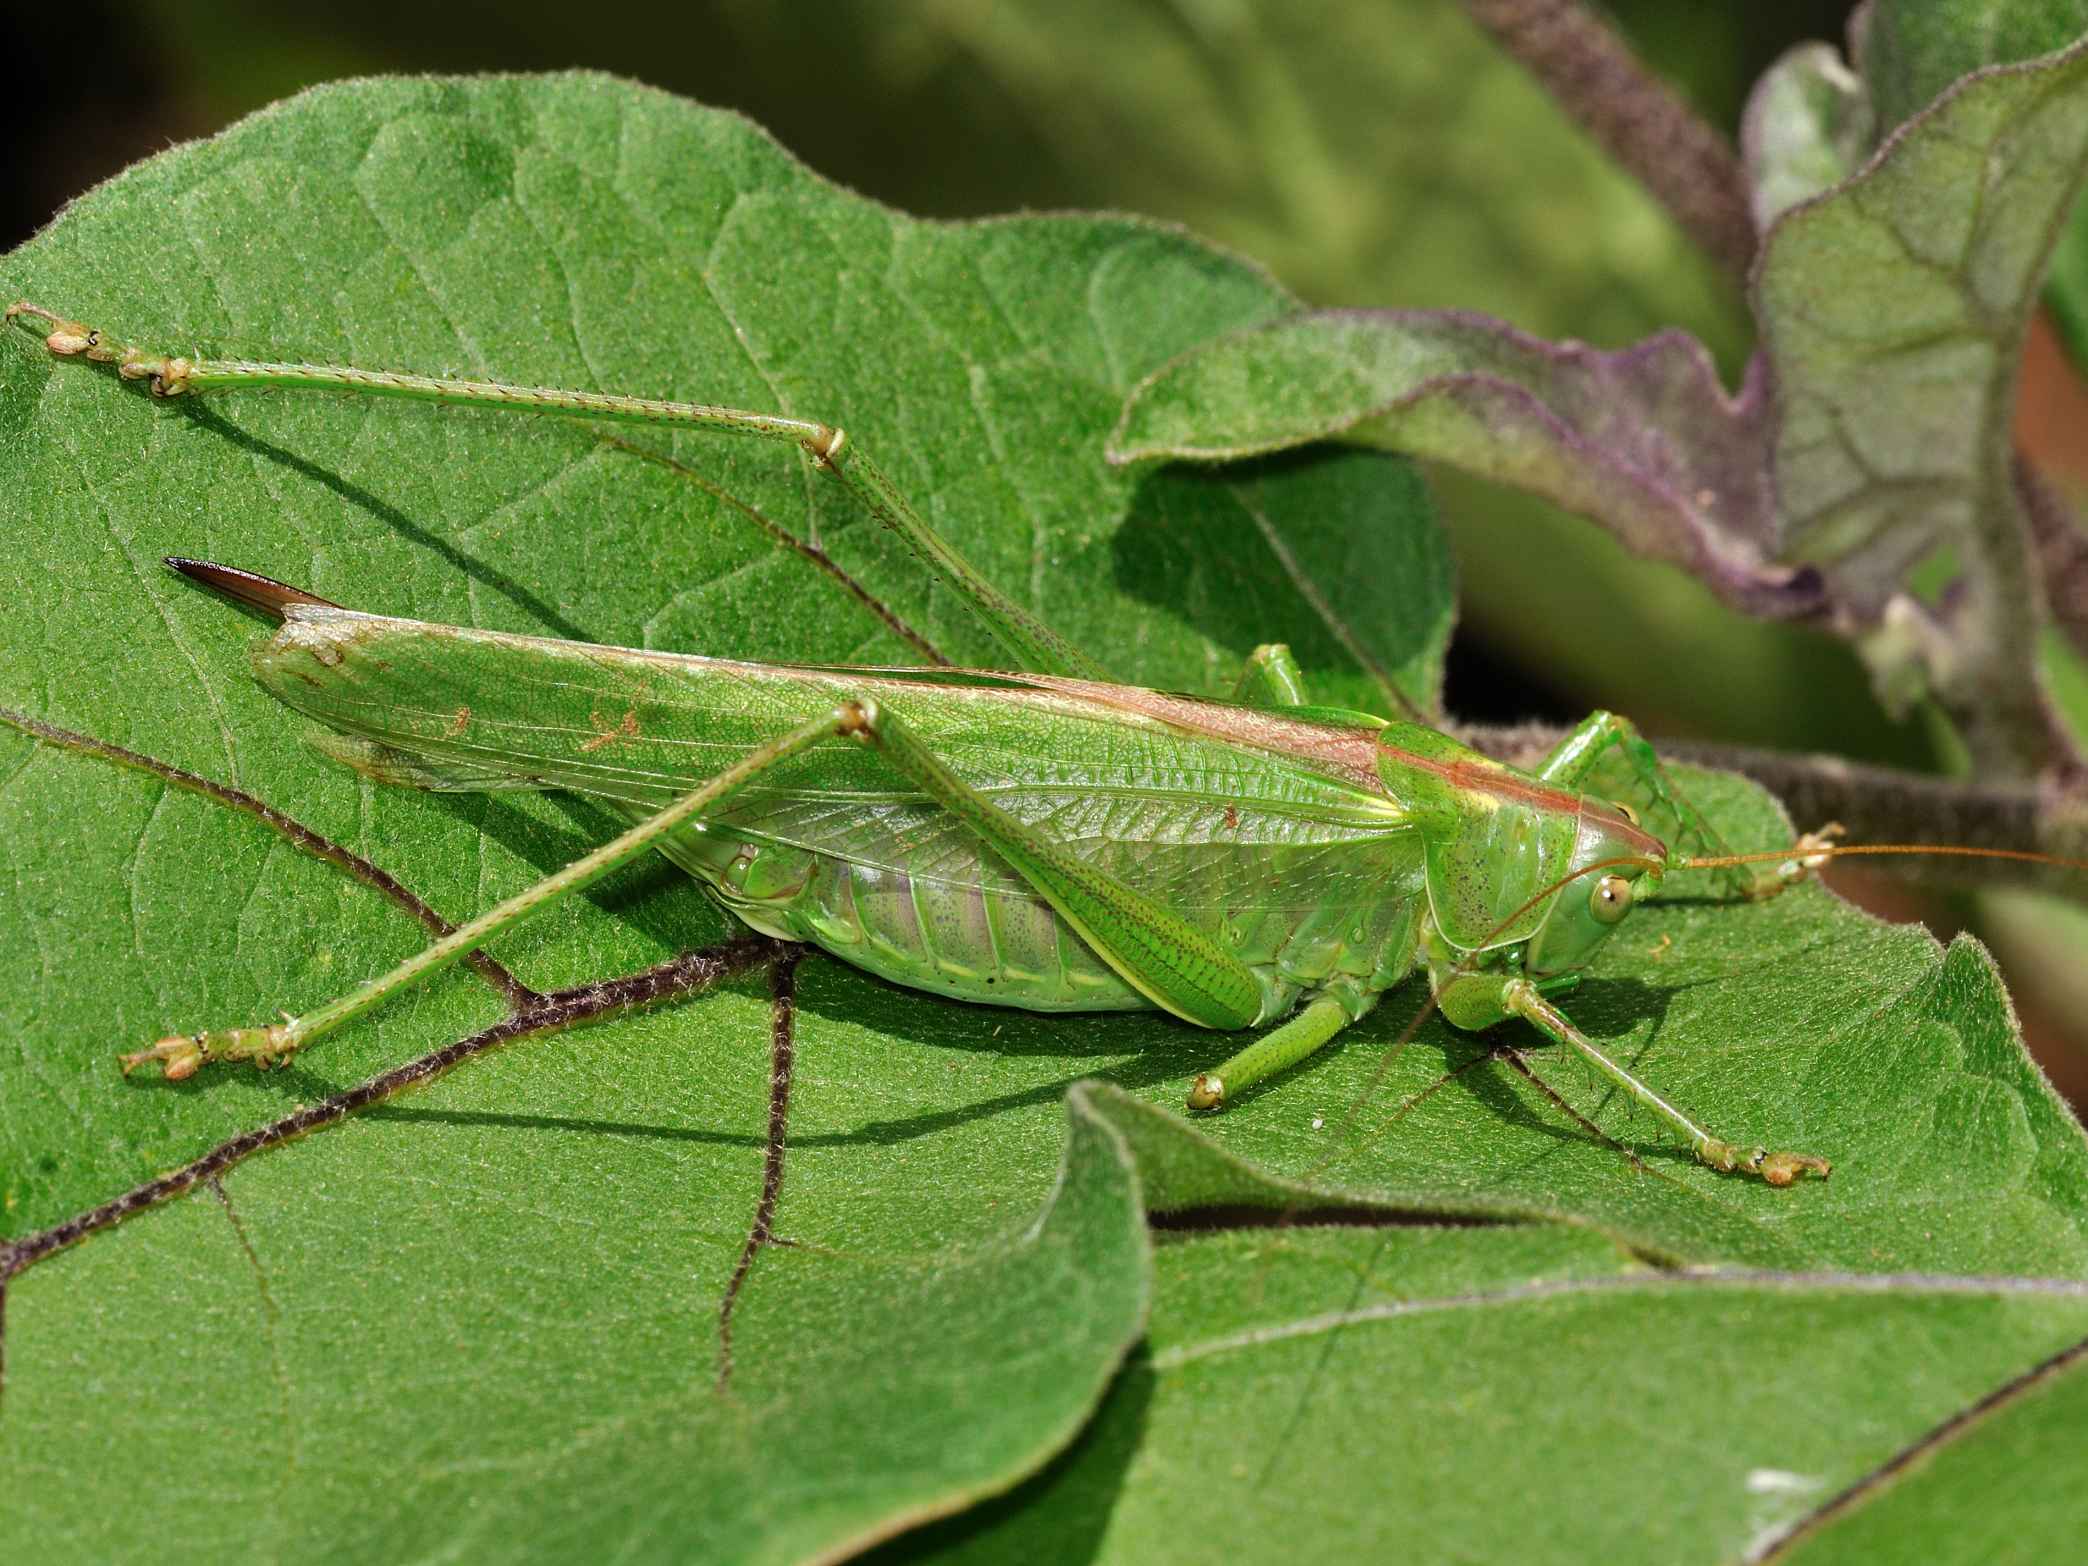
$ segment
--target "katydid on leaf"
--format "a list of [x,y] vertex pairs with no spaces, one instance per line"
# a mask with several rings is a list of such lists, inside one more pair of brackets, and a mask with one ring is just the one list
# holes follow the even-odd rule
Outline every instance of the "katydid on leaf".
[[[566,790],[600,799],[634,823],[627,832],[328,1006],[278,1023],[177,1034],[122,1059],[184,1078],[208,1062],[278,1063],[390,995],[641,854],[657,850],[756,931],[809,944],[895,983],[961,1000],[1050,1012],[1158,1009],[1213,1031],[1267,1030],[1191,1087],[1190,1108],[1213,1110],[1320,1049],[1417,970],[1453,1026],[1480,1031],[1517,1017],[1576,1053],[1680,1136],[1704,1165],[1787,1186],[1828,1160],[1716,1137],[1603,1052],[1556,1005],[1634,906],[1676,869],[1717,865],[1749,896],[1781,890],[1836,850],[1814,837],[1772,855],[1689,858],[1676,847],[1687,836],[1722,849],[1630,722],[1603,712],[1584,720],[1530,773],[1488,758],[1421,724],[1308,705],[1302,675],[1281,645],[1258,649],[1226,702],[1127,686],[987,582],[937,534],[838,425],[718,406],[341,367],[182,358],[118,346],[99,331],[21,302],[6,313],[42,322],[51,352],[106,361],[162,398],[238,389],[309,388],[747,435],[801,445],[974,611],[1008,656],[1001,670],[793,666],[660,653],[417,622],[361,612],[240,569],[175,558],[171,567],[281,622],[253,659],[263,687],[328,728],[320,748],[373,779],[438,791]],[[1619,761],[1675,831],[1665,842],[1626,804],[1580,790],[1601,763]]]

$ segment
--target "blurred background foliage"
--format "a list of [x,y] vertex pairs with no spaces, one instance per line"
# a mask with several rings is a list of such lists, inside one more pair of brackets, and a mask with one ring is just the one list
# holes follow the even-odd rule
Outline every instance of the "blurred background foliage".
[[[737,0],[636,4],[472,0],[440,7],[398,0],[306,9],[263,0],[74,0],[61,17],[15,33],[14,89],[0,104],[14,178],[1,193],[10,246],[43,224],[64,200],[170,142],[201,135],[318,80],[381,72],[603,68],[751,115],[820,172],[920,215],[964,217],[1028,208],[1124,208],[1176,220],[1261,262],[1308,304],[1481,309],[1536,333],[1614,347],[1674,325],[1706,342],[1732,384],[1751,344],[1740,290],[1468,23],[1454,0],[828,0],[810,7]],[[1599,705],[1631,713],[1652,733],[1840,754],[1927,770],[1953,759],[1937,724],[1887,719],[1847,647],[1797,628],[1742,622],[1682,575],[1627,558],[1607,537],[1528,498],[1447,473],[1436,476],[1460,562],[1463,624],[1452,657],[1446,708],[1464,720],[1565,719]],[[1651,62],[1722,128],[1735,129],[1751,81],[1794,42],[1842,39],[1849,5],[1828,0],[1759,0],[1713,7],[1616,0],[1605,9]],[[2061,987],[2088,943],[2088,918],[2016,898],[1989,928],[2053,982],[2018,989],[2031,1011],[2083,1012]],[[2057,352],[2041,353],[2025,417],[2080,431],[2078,387]],[[2088,1086],[2077,1050],[2041,1051],[2078,1102]]]

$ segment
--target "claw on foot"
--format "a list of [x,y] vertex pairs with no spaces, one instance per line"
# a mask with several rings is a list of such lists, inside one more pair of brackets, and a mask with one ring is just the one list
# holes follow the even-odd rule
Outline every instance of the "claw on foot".
[[47,350],[58,356],[83,356],[94,362],[114,363],[123,379],[148,379],[153,396],[174,397],[190,390],[189,379],[194,367],[189,359],[155,354],[114,344],[101,330],[64,317],[29,302],[19,300],[8,305],[0,319],[10,323],[19,317],[29,317],[51,328],[44,340]]
[[183,1080],[194,1073],[204,1059],[206,1034],[171,1036],[161,1039],[145,1050],[121,1054],[118,1058],[123,1073],[127,1078],[136,1067],[152,1061],[161,1062],[164,1079],[172,1081]]
[[1825,867],[1833,855],[1827,851],[1846,834],[1846,829],[1840,822],[1829,822],[1816,830],[1801,834],[1792,846],[1791,857],[1776,864],[1763,875],[1750,895],[1756,900],[1765,900],[1803,882]]
[[1769,1154],[1754,1171],[1769,1185],[1779,1188],[1789,1187],[1809,1172],[1824,1180],[1832,1173],[1829,1160],[1815,1156],[1792,1153]]
[[1223,1106],[1226,1093],[1225,1084],[1221,1078],[1207,1073],[1200,1073],[1193,1081],[1187,1099],[1187,1104],[1190,1109],[1199,1111],[1214,1110]]
[[1811,1155],[1784,1152],[1772,1153],[1761,1147],[1743,1150],[1723,1141],[1710,1140],[1695,1149],[1699,1161],[1718,1172],[1753,1174],[1774,1188],[1787,1188],[1809,1172],[1824,1180],[1832,1173],[1829,1160]]
[[298,1046],[291,1036],[288,1018],[281,1024],[210,1031],[164,1037],[145,1050],[121,1054],[118,1058],[123,1074],[128,1077],[135,1068],[151,1062],[159,1063],[164,1079],[175,1082],[188,1078],[205,1062],[248,1059],[263,1069],[285,1063]]
[[101,332],[80,323],[67,319],[26,301],[16,301],[5,308],[4,319],[8,323],[25,316],[39,321],[51,328],[44,342],[49,351],[58,356],[84,355],[104,361],[113,360],[116,354],[104,344]]

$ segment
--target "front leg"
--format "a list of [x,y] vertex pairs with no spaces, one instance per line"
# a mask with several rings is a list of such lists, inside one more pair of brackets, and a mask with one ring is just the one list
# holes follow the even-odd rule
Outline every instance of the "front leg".
[[[1808,1173],[1827,1178],[1832,1167],[1827,1159],[1801,1153],[1771,1152],[1760,1145],[1738,1144],[1712,1135],[1583,1035],[1531,980],[1518,973],[1502,971],[1463,971],[1455,956],[1436,943],[1429,964],[1438,1007],[1453,1025],[1476,1032],[1515,1017],[1525,1020],[1555,1042],[1567,1046],[1683,1138],[1698,1161],[1720,1172],[1752,1174],[1773,1186],[1787,1187]],[[1545,988],[1564,989],[1575,976],[1545,982]]]
[[1549,1037],[1568,1046],[1684,1138],[1698,1161],[1720,1172],[1754,1174],[1772,1186],[1787,1187],[1808,1173],[1827,1178],[1832,1166],[1825,1158],[1794,1152],[1771,1152],[1760,1145],[1736,1144],[1710,1134],[1597,1047],[1540,994],[1532,981],[1518,977],[1501,984],[1501,1004],[1510,1014],[1524,1018]]

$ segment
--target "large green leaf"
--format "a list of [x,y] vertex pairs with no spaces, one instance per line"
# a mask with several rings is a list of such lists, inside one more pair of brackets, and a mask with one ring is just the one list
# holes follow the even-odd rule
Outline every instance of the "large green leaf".
[[[1252,1482],[1255,1426],[1287,1440],[1277,1409],[1337,1415],[1387,1516],[1433,1501],[1452,1546],[1478,1552],[1512,1514],[1496,1490],[1465,1506],[1474,1449],[1440,1437],[1451,1409],[1513,1408],[1559,1447],[1620,1350],[1654,1366],[1631,1393],[1685,1399],[1681,1367],[1770,1408],[1808,1397],[1851,1333],[1884,1362],[1935,1352],[1918,1327],[1836,1321],[1825,1346],[1742,1327],[1774,1284],[1739,1267],[1804,1270],[1800,1291],[1876,1294],[1899,1272],[2004,1278],[1982,1342],[1905,1387],[1873,1376],[1861,1417],[1817,1436],[1818,1474],[1855,1477],[2050,1353],[2088,1260],[2083,1140],[2026,1059],[1984,955],[1876,925],[1812,889],[1744,909],[1688,884],[1633,918],[1569,1008],[1590,1032],[1718,1129],[1834,1157],[1834,1181],[1780,1193],[1697,1169],[1595,1082],[1541,1054],[1536,1068],[1608,1132],[1644,1147],[1638,1168],[1470,1038],[1431,1024],[1385,1063],[1420,994],[1397,994],[1348,1046],[1193,1131],[1172,1116],[1186,1078],[1227,1044],[1155,1016],[1041,1018],[931,1001],[814,958],[796,973],[796,1069],[772,1231],[735,1298],[727,1388],[719,1319],[764,1194],[773,1011],[758,973],[692,1000],[480,1058],[415,1095],[250,1160],[66,1249],[42,1241],[161,1171],[499,1017],[498,999],[466,973],[433,983],[280,1071],[124,1086],[109,1054],[162,1031],[309,1007],[413,949],[421,933],[396,907],[242,815],[64,747],[1,740],[0,1179],[8,1234],[0,1546],[10,1557],[466,1553],[784,1559],[835,1552],[1009,1486],[1064,1446],[1149,1318],[1151,1341],[1064,1463],[1002,1502],[1058,1556],[1113,1542],[1098,1522],[1128,1474],[1146,1507],[1196,1504],[1172,1479]],[[319,92],[126,175],[7,263],[1,287],[143,340],[722,398],[844,421],[972,559],[1091,650],[1135,678],[1210,689],[1263,636],[1288,637],[1335,700],[1431,699],[1448,597],[1440,552],[1406,469],[1377,456],[1300,457],[1234,477],[1112,474],[1101,449],[1122,394],[1171,353],[1289,306],[1253,271],[1150,224],[1079,218],[923,226],[820,184],[745,123],[600,79],[362,84]],[[803,659],[908,656],[864,606],[678,471],[559,424],[294,396],[164,406],[15,332],[0,344],[0,476],[19,600],[0,651],[0,702],[246,788],[390,868],[452,918],[487,906],[604,832],[591,807],[386,792],[319,760],[243,672],[253,625],[156,566],[172,550],[258,567],[367,608],[606,640]],[[688,437],[646,442],[828,548],[955,656],[990,657],[979,631],[791,453]],[[627,874],[500,945],[524,981],[543,989],[619,973],[728,932],[664,867]],[[1640,1471],[1641,1450],[1576,1443],[1580,1465],[1531,1463],[1512,1498],[1529,1518],[1568,1516]],[[1139,1211],[1255,1221],[1335,1210],[1384,1230],[1181,1237],[1149,1290]],[[1493,1356],[1453,1309],[1418,1355],[1370,1306],[1499,1294],[1530,1348]],[[1255,1507],[1352,1532],[1373,1513],[1312,1485],[1310,1466],[1273,1469]],[[1782,843],[1789,828],[1758,794],[1706,783],[1708,802],[1736,844]],[[1743,1541],[1757,1516],[1675,1503],[1698,1537]],[[1670,1495],[1756,1454],[1743,1444],[1672,1465]],[[1125,1508],[1122,1556],[1146,1550],[1165,1514]],[[1718,1266],[1730,1289],[1692,1289],[1676,1264]],[[1051,1488],[1100,1456],[1080,1505]],[[1496,1224],[1409,1235],[1410,1218]]]
[[[1209,1560],[1209,1532],[1183,1526],[1185,1507],[1219,1518],[1235,1559],[1757,1561],[1805,1530],[1809,1560],[1868,1561],[2067,1558],[2077,1546],[2085,1508],[2066,1477],[2088,1423],[2081,1370],[2033,1381],[2040,1351],[2061,1354],[2088,1334],[2088,1289],[1912,1276],[1875,1280],[1840,1274],[1650,1274],[1585,1234],[1516,1230],[1312,1229],[1221,1236],[1160,1249],[1153,1331],[1078,1448],[1019,1492],[931,1530],[937,1560]],[[1947,1421],[1995,1387],[2007,1388],[1991,1424],[1949,1433]],[[1846,1494],[1849,1512],[1817,1516]]]

